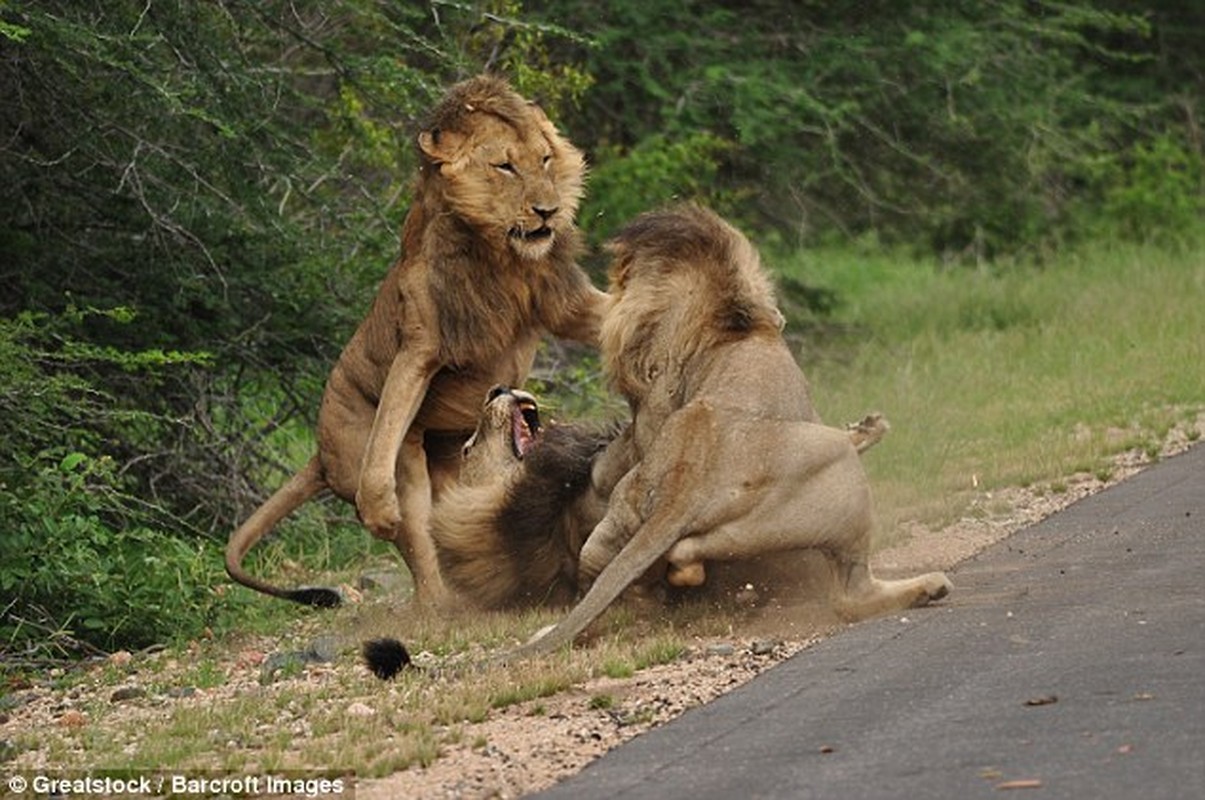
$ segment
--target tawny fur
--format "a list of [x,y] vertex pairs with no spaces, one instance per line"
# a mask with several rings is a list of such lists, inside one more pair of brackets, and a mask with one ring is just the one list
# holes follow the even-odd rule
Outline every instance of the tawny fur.
[[497,78],[482,76],[454,86],[428,118],[417,138],[421,164],[412,206],[402,227],[402,253],[385,278],[369,312],[331,370],[319,412],[316,456],[232,534],[226,553],[227,570],[236,581],[271,595],[306,601],[305,593],[281,589],[246,573],[241,563],[249,548],[295,508],[325,489],[356,505],[361,521],[374,535],[395,542],[414,578],[416,599],[434,605],[446,598],[427,524],[433,500],[457,479],[460,448],[475,425],[481,397],[494,384],[520,385],[530,369],[539,340],[545,332],[588,343],[596,343],[604,296],[576,264],[580,244],[574,220],[583,188],[584,162],[580,152],[559,135],[540,109],[522,98]]
[[523,606],[567,604],[577,597],[577,558],[586,537],[605,512],[605,498],[595,494],[592,480],[595,461],[617,434],[617,429],[572,424],[552,426],[542,434],[538,444],[513,471],[505,462],[490,464],[494,474],[479,485],[460,484],[446,493],[432,515],[432,530],[444,579],[457,594],[480,608],[497,609]]
[[815,549],[827,555],[834,579],[833,605],[850,620],[925,603],[946,595],[951,584],[938,572],[899,582],[874,579],[869,570],[871,511],[869,485],[856,452],[862,434],[823,426],[811,402],[807,384],[781,334],[782,322],[769,281],[750,242],[715,214],[690,205],[643,216],[619,234],[613,245],[609,305],[601,331],[601,348],[609,379],[628,399],[632,412],[630,469],[614,487],[606,515],[589,536],[579,556],[579,582],[589,591],[559,624],[513,654],[521,656],[565,646],[645,571],[665,561],[669,583],[686,586],[704,581],[706,562],[742,560],[780,551]]
[[[614,425],[606,428],[577,424],[555,425],[543,432],[533,450],[521,460],[515,453],[512,430],[515,400],[512,395],[500,391],[486,403],[473,438],[466,447],[461,482],[445,493],[433,510],[431,529],[444,579],[460,598],[481,609],[497,609],[536,605],[551,606],[569,604],[579,593],[577,561],[586,538],[605,514],[610,493],[618,479],[632,467],[630,429]],[[879,442],[889,427],[882,415],[874,414],[846,427],[851,441],[859,453]]]

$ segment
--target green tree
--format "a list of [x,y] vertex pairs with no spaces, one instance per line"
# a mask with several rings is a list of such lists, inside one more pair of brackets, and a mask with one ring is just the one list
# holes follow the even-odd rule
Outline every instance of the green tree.
[[[583,4],[554,0],[541,5],[546,16],[591,36],[597,46],[576,52],[595,81],[571,130],[597,157],[595,186],[610,187],[610,170],[628,171],[621,159],[646,157],[650,147],[686,149],[701,136],[729,145],[708,150],[710,191],[686,185],[673,170],[652,170],[640,188],[622,180],[623,197],[594,192],[584,221],[593,225],[598,211],[643,201],[650,206],[676,195],[706,194],[747,224],[769,225],[810,243],[834,234],[847,238],[868,233],[952,254],[984,257],[1029,246],[1066,226],[1088,169],[1102,155],[1113,153],[1148,113],[1110,81],[1145,57],[1151,37],[1172,29],[1172,21],[1150,16],[1132,4],[1057,3],[1017,0],[989,3],[955,0],[922,4],[677,0]],[[1154,97],[1167,97],[1167,88],[1149,76],[1136,87]]]

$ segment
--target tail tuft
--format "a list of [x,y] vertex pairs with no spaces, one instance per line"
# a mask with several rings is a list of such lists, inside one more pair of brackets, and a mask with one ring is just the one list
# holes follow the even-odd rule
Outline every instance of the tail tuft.
[[319,608],[332,608],[339,607],[342,603],[342,597],[337,590],[324,587],[302,587],[292,590],[285,590],[283,596],[288,599],[301,604]]
[[365,642],[362,651],[364,660],[367,666],[375,675],[383,680],[389,680],[395,677],[402,670],[411,664],[410,656],[404,645],[400,641],[390,638],[380,638]]

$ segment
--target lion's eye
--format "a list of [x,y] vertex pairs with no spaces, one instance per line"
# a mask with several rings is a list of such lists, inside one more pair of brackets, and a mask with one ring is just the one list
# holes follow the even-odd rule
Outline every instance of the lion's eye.
[[495,169],[506,174],[513,175],[518,174],[512,163],[508,162],[502,162],[493,165]]
[[545,155],[542,160],[542,165],[544,169],[547,169],[550,165],[552,159],[552,155]]

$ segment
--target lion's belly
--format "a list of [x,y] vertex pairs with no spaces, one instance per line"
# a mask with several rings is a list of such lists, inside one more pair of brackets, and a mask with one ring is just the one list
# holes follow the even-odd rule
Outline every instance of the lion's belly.
[[520,387],[526,380],[534,360],[535,343],[516,347],[514,351],[500,356],[491,368],[443,369],[434,377],[415,420],[415,426],[427,430],[453,432],[471,431],[475,429],[489,390],[498,385]]

